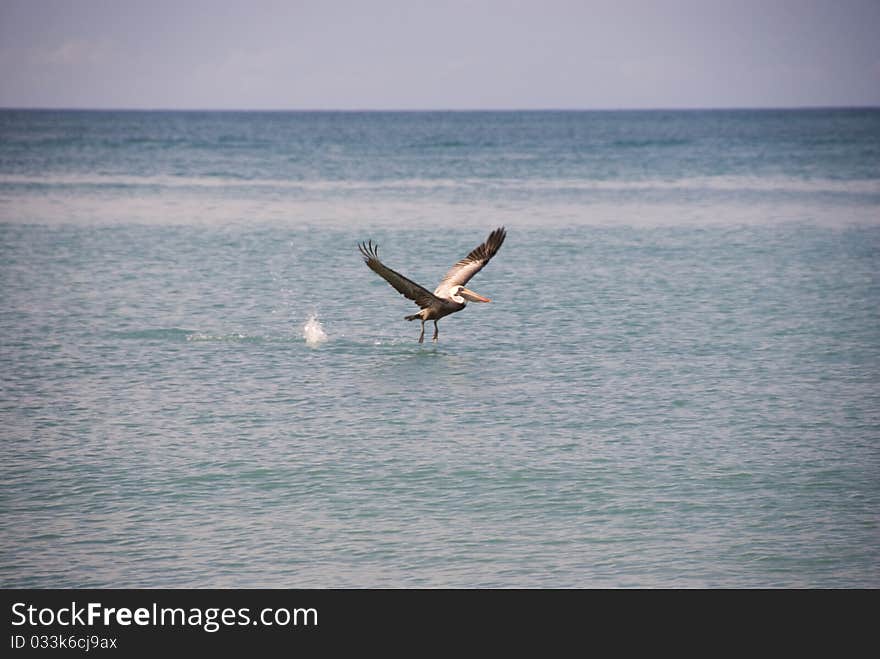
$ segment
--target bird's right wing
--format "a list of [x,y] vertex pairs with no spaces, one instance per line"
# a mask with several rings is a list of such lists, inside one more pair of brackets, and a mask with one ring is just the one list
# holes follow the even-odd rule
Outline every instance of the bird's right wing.
[[370,242],[359,244],[359,249],[363,256],[366,265],[384,279],[401,294],[413,301],[421,308],[425,308],[437,302],[442,302],[439,298],[421,286],[386,266],[378,258],[378,246]]
[[439,296],[448,296],[450,289],[457,285],[464,285],[486,265],[497,252],[505,240],[506,234],[504,227],[500,227],[491,232],[484,242],[475,248],[465,257],[456,263],[446,274],[434,292]]

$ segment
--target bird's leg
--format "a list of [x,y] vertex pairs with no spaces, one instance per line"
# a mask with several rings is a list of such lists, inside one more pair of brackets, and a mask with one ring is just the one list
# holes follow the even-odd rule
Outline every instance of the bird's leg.
[[434,320],[434,325],[435,329],[432,341],[434,342],[438,342],[439,330],[437,323],[437,320]]
[[425,321],[423,318],[421,321],[421,331],[420,336],[418,341],[420,344],[423,343],[424,339],[425,325]]

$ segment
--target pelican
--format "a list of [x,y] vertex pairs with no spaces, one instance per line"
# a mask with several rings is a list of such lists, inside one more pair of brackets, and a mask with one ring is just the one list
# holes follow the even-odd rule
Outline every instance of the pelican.
[[378,246],[371,241],[359,244],[359,249],[367,266],[384,279],[401,294],[413,301],[421,308],[420,312],[405,317],[406,321],[421,320],[421,332],[418,342],[424,343],[425,323],[433,319],[434,325],[433,341],[437,343],[439,335],[438,320],[448,315],[463,310],[468,301],[487,303],[491,300],[465,287],[466,283],[484,267],[497,252],[505,240],[506,232],[504,227],[499,227],[490,233],[486,240],[453,266],[445,275],[433,293],[386,266],[378,258]]

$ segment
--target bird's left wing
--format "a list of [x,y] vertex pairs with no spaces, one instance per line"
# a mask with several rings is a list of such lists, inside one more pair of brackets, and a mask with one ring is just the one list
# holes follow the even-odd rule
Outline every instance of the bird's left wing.
[[413,301],[422,309],[440,301],[437,297],[426,289],[402,275],[384,265],[378,258],[378,246],[370,242],[359,244],[359,249],[363,256],[366,265],[384,279],[401,294]]

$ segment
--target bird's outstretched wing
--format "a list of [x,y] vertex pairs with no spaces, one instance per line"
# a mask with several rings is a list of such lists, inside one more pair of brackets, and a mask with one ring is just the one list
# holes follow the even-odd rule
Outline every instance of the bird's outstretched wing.
[[378,245],[374,245],[371,240],[367,242],[359,244],[359,249],[364,258],[366,265],[384,279],[401,294],[413,301],[422,309],[440,301],[436,296],[421,286],[386,266],[378,258]]
[[488,263],[504,242],[507,233],[503,226],[493,230],[483,243],[474,249],[464,258],[459,261],[447,272],[434,292],[438,297],[448,297],[450,288],[457,285],[464,285]]

